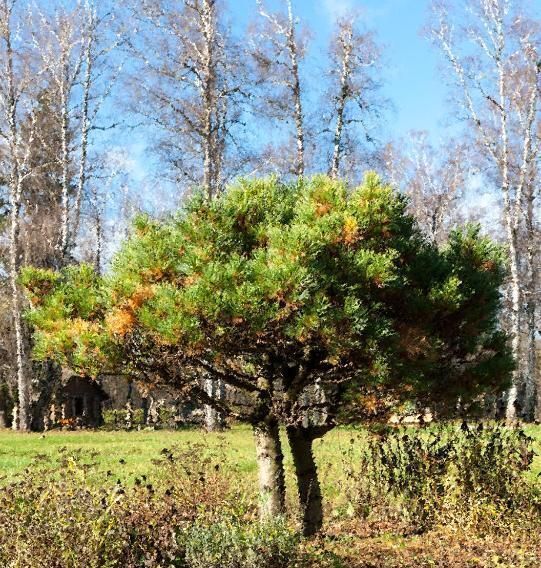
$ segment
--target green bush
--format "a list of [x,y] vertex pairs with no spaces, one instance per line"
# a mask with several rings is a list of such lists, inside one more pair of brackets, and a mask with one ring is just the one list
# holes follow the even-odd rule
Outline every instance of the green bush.
[[[108,430],[122,430],[127,428],[126,415],[126,409],[107,409],[102,411],[103,421],[103,427]],[[144,410],[139,408],[133,410],[132,420],[131,422],[132,428],[142,427],[146,426],[144,419]]]
[[187,566],[194,568],[284,568],[294,565],[295,559],[298,554],[299,536],[281,518],[274,522],[263,524],[256,523],[248,525],[240,523],[225,521],[211,525],[194,525],[183,535]]
[[530,513],[537,514],[541,512],[538,487],[532,486],[525,477],[533,459],[532,440],[521,429],[512,429],[499,424],[470,426],[465,423],[461,425],[440,425],[421,430],[412,428],[385,431],[371,437],[353,461],[350,451],[347,475],[349,479],[347,490],[350,505],[357,516],[401,519],[414,525],[419,530],[425,530],[439,523],[457,523],[483,529],[512,525],[514,515],[522,519]]

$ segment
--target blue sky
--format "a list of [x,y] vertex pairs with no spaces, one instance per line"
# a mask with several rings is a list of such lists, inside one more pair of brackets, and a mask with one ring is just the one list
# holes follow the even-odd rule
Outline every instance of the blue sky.
[[[384,66],[384,96],[393,104],[387,113],[377,137],[380,142],[407,139],[408,132],[415,130],[426,130],[436,145],[445,140],[444,120],[448,114],[446,107],[447,88],[441,72],[438,68],[438,54],[420,32],[427,19],[430,0],[293,0],[294,9],[301,22],[307,24],[311,31],[311,42],[309,55],[305,63],[306,91],[311,96],[319,89],[318,78],[325,70],[328,41],[337,18],[352,10],[358,11],[366,28],[375,32],[379,43],[383,48]],[[144,198],[145,206],[158,214],[179,206],[181,196],[178,189],[167,183],[159,174],[160,168],[148,145],[149,132],[144,127],[132,131],[115,133],[111,154],[122,156],[123,168],[132,180],[133,191]],[[229,13],[230,22],[236,34],[241,37],[248,24],[256,18],[257,12],[256,0],[225,0]],[[284,10],[285,0],[265,0],[265,4],[271,9]],[[150,195],[152,204],[147,202]]]
[[[427,130],[435,143],[445,137],[444,123],[447,112],[446,105],[447,89],[438,62],[438,53],[421,34],[421,30],[427,19],[430,0],[293,0],[294,10],[300,21],[308,26],[311,31],[311,44],[306,66],[307,82],[317,84],[318,74],[323,71],[325,64],[325,53],[336,19],[352,10],[357,11],[366,28],[375,31],[379,44],[383,47],[384,69],[383,83],[385,96],[393,104],[387,114],[379,140],[404,139],[411,130]],[[257,13],[256,0],[226,0],[231,24],[239,36]],[[126,145],[131,156],[130,172],[135,179],[141,181],[150,170],[146,145],[139,132],[135,140],[131,139]],[[272,9],[284,10],[284,0],[266,0],[265,5]],[[312,86],[307,85],[308,93]]]
[[[436,136],[440,135],[446,112],[446,89],[441,72],[438,68],[438,55],[426,39],[419,32],[427,20],[429,0],[293,0],[295,11],[302,21],[307,22],[312,31],[313,41],[312,59],[317,60],[321,55],[337,18],[351,10],[358,11],[366,26],[375,31],[380,43],[384,48],[385,73],[384,80],[386,96],[393,102],[394,110],[389,115],[389,133],[393,138],[405,136],[409,130],[428,130]],[[256,0],[229,0],[231,16],[236,25],[243,26],[255,13]],[[278,6],[285,3],[276,0],[267,0],[269,6]]]

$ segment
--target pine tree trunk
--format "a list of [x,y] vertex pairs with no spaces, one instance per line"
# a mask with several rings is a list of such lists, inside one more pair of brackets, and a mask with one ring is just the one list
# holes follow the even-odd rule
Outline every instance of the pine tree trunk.
[[317,533],[321,529],[323,518],[322,496],[317,473],[317,468],[313,454],[313,438],[307,433],[305,429],[293,427],[288,427],[287,433],[296,472],[298,491],[302,515],[302,531],[304,536],[311,536]]
[[262,520],[272,519],[284,513],[285,507],[285,478],[283,460],[283,456],[279,434],[278,422],[272,418],[254,426],[254,432],[259,478],[260,502],[260,516]]

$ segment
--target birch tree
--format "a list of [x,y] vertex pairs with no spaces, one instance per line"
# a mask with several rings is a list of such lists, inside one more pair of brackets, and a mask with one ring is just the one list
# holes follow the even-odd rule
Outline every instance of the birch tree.
[[364,133],[365,142],[373,142],[374,120],[378,120],[384,102],[379,92],[381,86],[378,77],[380,56],[380,52],[372,33],[361,30],[355,14],[351,14],[346,18],[341,19],[336,23],[336,28],[330,42],[329,51],[330,65],[328,73],[331,84],[325,98],[332,101],[332,108],[329,117],[333,134],[332,145],[332,155],[329,167],[329,175],[334,178],[344,172],[344,162],[353,159],[360,132]]
[[[224,7],[215,0],[143,0],[134,3],[132,14],[140,23],[139,35],[130,46],[141,64],[131,82],[134,97],[132,109],[156,129],[159,156],[172,174],[175,185],[185,190],[196,185],[202,187],[207,200],[212,200],[222,191],[225,182],[243,165],[242,150],[238,143],[238,132],[242,127],[242,110],[246,95],[242,69],[237,48],[224,20]],[[212,430],[222,427],[223,421],[213,407],[207,406],[205,410],[207,429]],[[223,395],[223,384],[206,381],[207,394],[214,397]]]
[[300,66],[306,53],[307,40],[306,35],[299,33],[297,19],[294,14],[292,0],[285,0],[285,12],[270,12],[262,0],[257,0],[260,21],[256,24],[251,36],[250,52],[254,65],[256,87],[260,89],[259,97],[256,96],[257,112],[285,125],[294,124],[294,136],[295,156],[289,170],[296,176],[303,176],[306,168],[306,146],[305,115]]
[[25,345],[30,343],[29,334],[21,319],[22,304],[17,289],[17,276],[21,266],[27,264],[49,267],[60,267],[72,259],[88,168],[89,137],[91,130],[103,128],[97,121],[101,105],[110,92],[113,75],[104,63],[112,47],[118,43],[118,37],[110,38],[112,14],[108,13],[99,16],[96,6],[88,0],[74,3],[71,7],[20,3],[16,0],[5,0],[0,5],[1,40],[0,103],[1,169],[8,191],[9,235],[9,275],[13,326],[14,364],[18,387],[20,429],[26,430],[31,427],[30,409],[33,397],[31,369],[26,357]]
[[56,90],[45,85],[36,96],[35,111],[21,123],[21,132],[24,138],[34,131],[33,138],[29,151],[28,167],[35,173],[24,181],[22,193],[21,240],[21,264],[47,268],[60,267],[59,247],[61,235],[62,181],[62,168],[58,158],[62,149],[61,130],[61,118]]
[[465,145],[451,141],[447,142],[445,146],[437,148],[429,142],[426,132],[411,132],[408,141],[390,144],[385,148],[384,155],[385,170],[394,186],[400,188],[410,199],[410,210],[417,220],[424,233],[437,244],[445,242],[450,231],[457,222],[461,220],[461,207],[464,197],[464,192],[468,177],[472,170],[467,163]]
[[112,66],[111,55],[124,41],[123,30],[116,25],[116,15],[109,10],[99,12],[97,4],[90,0],[80,0],[71,9],[61,6],[48,11],[35,7],[35,21],[33,27],[34,48],[42,61],[50,88],[54,91],[58,102],[60,148],[56,159],[61,169],[61,207],[60,238],[58,248],[60,265],[69,262],[76,244],[80,223],[81,209],[89,176],[89,153],[92,133],[113,128],[115,124],[104,125],[100,123],[100,112],[111,92],[119,73],[119,67]]
[[56,10],[50,19],[42,12],[38,14],[40,26],[36,26],[35,35],[39,31],[43,38],[35,38],[37,52],[41,55],[55,93],[58,97],[60,120],[59,124],[61,145],[58,160],[61,166],[61,212],[59,254],[61,264],[65,263],[69,245],[69,225],[71,182],[72,174],[70,170],[71,166],[70,129],[72,118],[73,92],[78,81],[83,61],[83,56],[81,36],[75,26],[75,19],[69,17],[73,15],[61,10]]
[[[89,185],[88,197],[84,213],[87,231],[91,233],[90,240],[92,244],[89,251],[88,262],[93,265],[97,274],[101,274],[105,263],[109,258],[105,240],[110,237],[111,231],[107,228],[108,215],[110,220],[120,224],[126,224],[125,213],[121,197],[127,198],[127,177],[123,170],[122,160],[115,160],[115,156],[108,156],[105,163],[99,164],[99,172],[94,173],[92,181]],[[109,205],[113,203],[117,203],[116,211]]]
[[242,126],[242,108],[245,97],[243,73],[235,43],[225,21],[225,12],[221,3],[215,0],[136,0],[132,5],[131,15],[138,23],[138,35],[131,40],[131,52],[137,59],[130,81],[132,96],[131,109],[154,129],[156,142],[155,148],[162,164],[166,166],[173,182],[181,191],[196,186],[202,187],[208,199],[213,199],[223,188],[225,181],[237,173],[242,150],[238,144],[238,133]]
[[[21,298],[18,282],[20,263],[20,238],[23,183],[32,174],[28,167],[35,127],[31,127],[27,136],[23,137],[21,123],[25,114],[33,117],[33,101],[30,91],[32,80],[32,63],[29,52],[24,48],[23,31],[20,26],[27,15],[19,10],[18,0],[0,0],[0,135],[5,149],[2,155],[2,165],[7,187],[7,205],[9,213],[8,244],[8,260],[7,265],[9,282],[11,319],[14,333],[15,370],[18,398],[18,429],[25,431],[30,428],[30,378],[26,364]],[[32,124],[36,123],[32,117]]]
[[[487,177],[491,177],[500,191],[506,243],[509,251],[510,279],[508,288],[509,298],[509,327],[512,339],[512,350],[518,364],[507,400],[506,416],[508,420],[515,420],[518,408],[525,412],[525,401],[520,399],[518,391],[531,392],[533,378],[521,362],[521,329],[524,313],[525,288],[521,278],[521,261],[524,252],[520,244],[520,232],[534,221],[530,218],[536,210],[527,203],[536,197],[534,192],[527,191],[539,166],[538,147],[539,143],[540,99],[539,78],[541,73],[539,23],[527,18],[524,2],[505,0],[476,0],[472,2],[457,1],[435,2],[433,6],[434,22],[429,33],[431,38],[443,54],[454,79],[454,84],[460,94],[460,115],[473,130],[478,151],[484,160]],[[528,270],[536,269],[533,264]]]

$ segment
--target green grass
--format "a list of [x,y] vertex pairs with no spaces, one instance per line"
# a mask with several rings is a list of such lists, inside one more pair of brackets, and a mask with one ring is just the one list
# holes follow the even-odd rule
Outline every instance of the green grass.
[[[0,431],[0,478],[11,480],[28,467],[37,456],[46,456],[54,460],[60,456],[59,452],[64,448],[71,452],[80,449],[87,453],[97,452],[95,460],[102,471],[110,471],[112,480],[120,479],[129,482],[142,475],[159,476],[159,470],[153,463],[160,455],[161,449],[177,447],[181,449],[194,444],[201,444],[201,452],[211,454],[220,449],[226,455],[226,462],[223,467],[236,470],[248,491],[255,492],[257,485],[257,469],[254,444],[251,429],[247,426],[236,426],[224,433],[208,433],[200,429],[188,429],[177,431],[157,430],[127,431],[53,431],[43,434],[36,433],[24,434],[6,430]],[[360,446],[365,435],[363,431],[348,429],[337,429],[315,443],[315,451],[325,494],[334,501],[341,494],[342,455],[353,447],[351,441],[355,440],[354,448]],[[292,461],[284,435],[283,440],[287,481],[289,487],[293,487],[294,482]],[[295,492],[290,492],[291,500]]]
[[65,448],[70,451],[79,449],[98,452],[96,459],[103,470],[111,470],[125,478],[129,478],[148,473],[153,469],[152,460],[159,458],[161,449],[176,446],[181,447],[196,443],[202,443],[211,448],[224,444],[228,455],[241,471],[250,472],[255,471],[255,465],[253,445],[249,430],[243,427],[233,429],[225,434],[210,434],[198,429],[175,431],[161,430],[157,431],[147,430],[130,432],[120,431],[54,431],[43,434],[24,434],[7,431],[0,431],[0,473],[10,478],[28,466],[36,455],[44,455],[54,458],[58,455],[60,449]]
[[[128,432],[122,431],[53,431],[43,434],[36,433],[22,434],[6,430],[0,431],[0,477],[12,478],[29,466],[36,455],[43,455],[54,458],[58,455],[60,449],[94,451],[98,452],[96,459],[101,469],[112,471],[116,477],[129,480],[142,474],[152,474],[154,469],[153,460],[159,458],[162,448],[186,447],[190,444],[203,444],[206,451],[211,452],[219,447],[223,448],[227,457],[225,467],[234,467],[245,479],[246,483],[255,483],[257,478],[254,444],[250,428],[246,426],[236,426],[223,434],[207,433],[198,429],[189,429],[177,431],[149,430]],[[315,452],[325,490],[330,498],[339,493],[344,454],[362,444],[363,430],[344,428],[337,428],[315,443]],[[541,427],[529,426],[526,431],[536,440],[535,447],[538,454],[535,458],[531,474],[535,476],[541,473]],[[291,459],[284,439],[286,469],[291,473]]]

